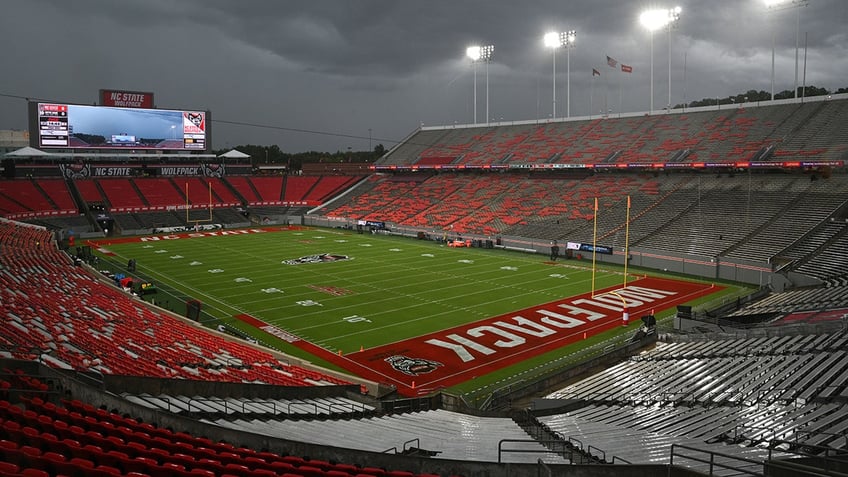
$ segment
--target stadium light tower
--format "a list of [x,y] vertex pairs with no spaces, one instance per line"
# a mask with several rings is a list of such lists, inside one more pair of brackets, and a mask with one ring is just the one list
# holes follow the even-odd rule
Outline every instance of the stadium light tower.
[[557,117],[556,110],[556,50],[564,46],[567,51],[567,113],[570,117],[570,48],[574,45],[576,38],[576,32],[573,30],[561,32],[549,32],[544,35],[543,40],[544,46],[552,49],[553,65],[552,116],[553,120]]
[[489,120],[489,83],[488,66],[491,61],[494,49],[494,45],[484,45],[486,46],[474,45],[476,46],[471,46],[466,49],[466,56],[471,59],[474,66],[474,123],[477,124],[477,90],[476,65],[481,62],[486,64],[486,120],[487,124]]
[[670,9],[657,9],[644,11],[640,16],[639,21],[650,33],[650,53],[651,57],[650,61],[651,65],[650,80],[650,110],[654,111],[654,82],[653,78],[654,68],[654,56],[653,39],[655,31],[665,27],[668,29],[669,51],[669,78],[668,107],[671,108],[671,30],[673,26],[679,19],[682,9],[678,6]]
[[[775,11],[785,9],[796,8],[796,33],[795,56],[795,69],[794,92],[794,96],[797,100],[798,94],[799,51],[800,21],[800,7],[804,7],[808,4],[808,0],[764,0],[767,9]],[[771,79],[771,99],[774,100],[774,86],[775,64],[775,34],[773,31],[772,52]]]

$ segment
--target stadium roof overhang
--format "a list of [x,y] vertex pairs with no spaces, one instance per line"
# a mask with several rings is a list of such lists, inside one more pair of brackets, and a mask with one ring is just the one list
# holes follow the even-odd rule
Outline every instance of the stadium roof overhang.
[[232,158],[232,156],[218,156],[214,154],[197,154],[175,153],[137,153],[129,152],[119,153],[115,152],[111,153],[60,152],[47,152],[29,146],[7,153],[2,157],[17,158],[38,158],[53,159],[70,158],[74,159],[79,158],[103,158],[107,159],[124,158],[170,158],[193,159],[212,159],[222,157],[227,157]]

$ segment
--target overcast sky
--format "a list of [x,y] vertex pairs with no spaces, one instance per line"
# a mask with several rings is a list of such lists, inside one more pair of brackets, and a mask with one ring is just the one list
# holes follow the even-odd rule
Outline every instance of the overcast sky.
[[[682,6],[681,16],[671,33],[672,103],[730,95],[751,89],[771,91],[772,36],[776,43],[775,91],[793,89],[795,74],[796,17],[800,26],[799,83],[804,75],[804,42],[807,37],[806,83],[834,90],[848,85],[848,0],[810,0],[806,6],[768,13],[762,0],[681,0],[677,3],[604,0],[87,0],[0,0],[0,129],[26,129],[26,101],[18,97],[93,104],[100,88],[154,92],[157,108],[212,110],[213,147],[221,148],[244,144],[279,145],[285,152],[363,150],[382,142],[388,148],[420,126],[473,122],[474,65],[464,56],[467,45],[494,44],[493,61],[488,65],[489,117],[501,121],[547,118],[553,113],[553,52],[542,45],[542,36],[549,31],[577,30],[576,47],[556,53],[557,116],[564,117],[568,109],[567,86],[570,82],[570,112],[573,117],[606,110],[647,111],[650,103],[651,35],[637,21],[645,8]],[[654,33],[654,105],[657,110],[668,104],[669,35],[665,30]],[[486,120],[486,65],[477,64],[477,122]],[[634,68],[629,75],[607,66],[606,55]],[[593,82],[592,68],[602,73]]]

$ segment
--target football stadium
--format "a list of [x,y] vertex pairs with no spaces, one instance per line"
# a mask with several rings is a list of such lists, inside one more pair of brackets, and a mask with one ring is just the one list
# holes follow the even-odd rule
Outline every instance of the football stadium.
[[304,163],[300,170],[258,168],[250,155],[236,150],[212,153],[213,116],[211,111],[155,109],[150,93],[103,91],[101,105],[29,101],[26,142],[3,155],[0,185],[0,354],[0,474],[30,476],[503,477],[515,475],[638,476],[752,475],[837,476],[848,474],[848,137],[848,94],[838,94],[587,117],[419,127],[373,162]]

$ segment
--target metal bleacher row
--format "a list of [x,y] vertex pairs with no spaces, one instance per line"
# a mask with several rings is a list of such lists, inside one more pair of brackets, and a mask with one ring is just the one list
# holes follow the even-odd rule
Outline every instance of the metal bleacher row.
[[373,406],[355,401],[344,396],[320,398],[274,399],[264,399],[228,397],[223,398],[212,396],[189,396],[161,394],[157,395],[121,393],[122,397],[131,402],[147,407],[174,413],[185,413],[235,415],[247,415],[266,418],[276,416],[323,416],[370,412],[376,410]]
[[[539,442],[531,442],[523,429],[511,419],[498,417],[480,417],[443,410],[431,410],[420,412],[342,420],[317,420],[237,419],[218,418],[205,421],[222,427],[245,430],[263,435],[331,446],[378,452],[397,447],[410,440],[417,440],[419,449],[435,452],[439,459],[457,459],[466,461],[509,462],[533,463],[540,459],[548,463],[569,463],[564,458],[546,450]],[[498,442],[505,439],[513,439],[521,442],[512,443],[509,449],[534,452],[498,455]]]
[[550,394],[545,398],[580,403],[573,411],[537,417],[539,421],[564,439],[573,439],[634,463],[662,461],[668,455],[671,444],[682,444],[740,457],[760,459],[786,452],[819,446],[845,449],[845,433],[848,429],[848,334],[831,334],[678,342],[658,342],[655,348]]

